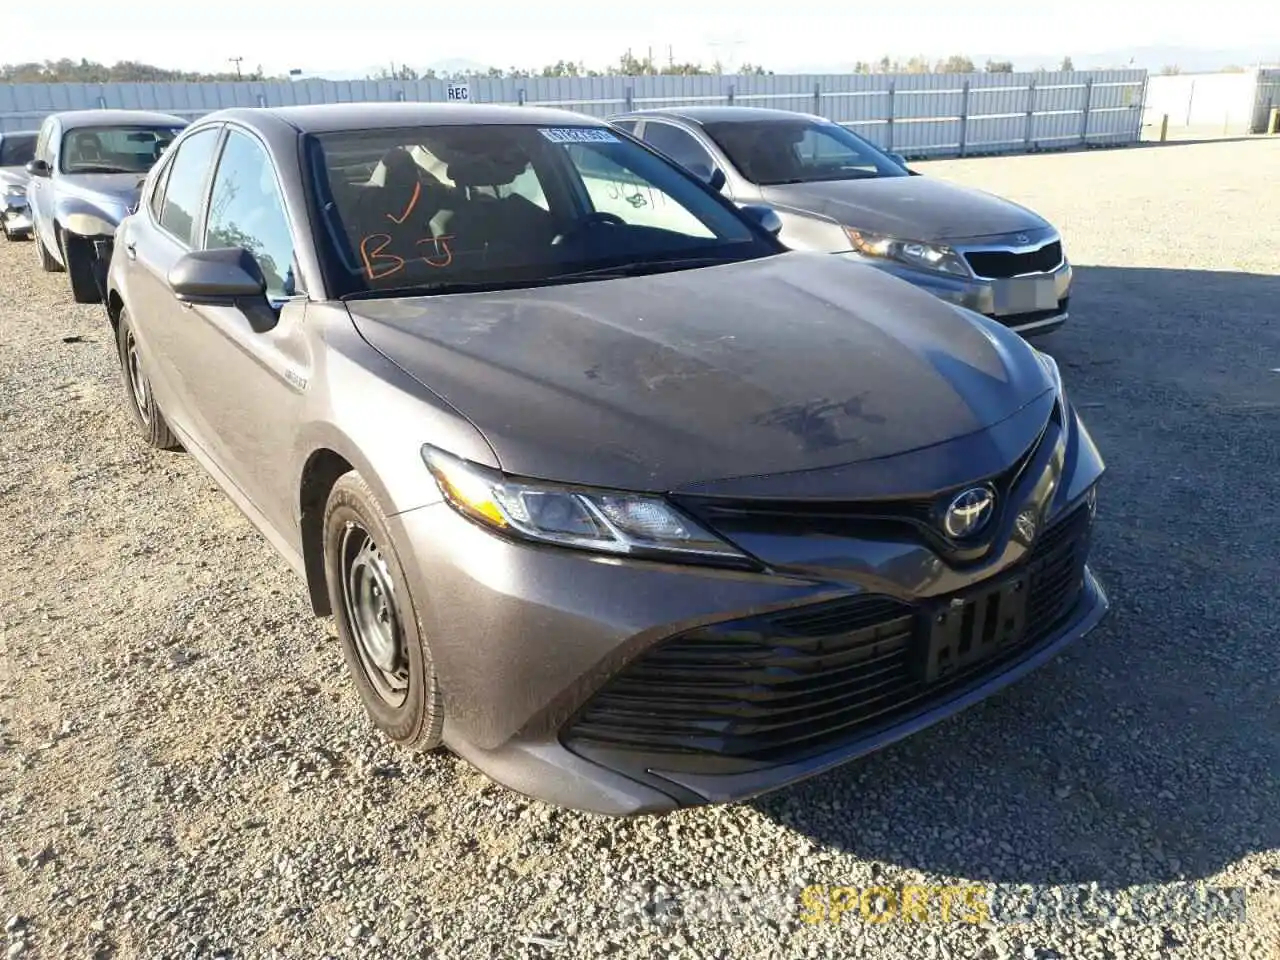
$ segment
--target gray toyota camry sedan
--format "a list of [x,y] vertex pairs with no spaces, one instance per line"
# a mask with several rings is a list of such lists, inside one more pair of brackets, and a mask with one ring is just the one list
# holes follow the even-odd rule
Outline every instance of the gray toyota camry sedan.
[[398,744],[421,749],[444,744],[508,787],[562,805],[621,816],[745,798],[829,769],[946,717],[1029,673],[1100,622],[1108,602],[1086,563],[1102,462],[1050,359],[1003,326],[850,259],[784,250],[771,210],[739,208],[667,158],[582,115],[529,108],[398,103],[235,110],[208,115],[185,130],[146,180],[139,208],[117,230],[106,299],[123,369],[124,399],[146,443],[189,451],[305,581],[316,615],[333,615],[355,687],[375,725]]
[[792,249],[822,251],[861,259],[953,302],[994,318],[1026,336],[1045,334],[1067,321],[1072,274],[1058,230],[1033,211],[992,194],[912,173],[901,157],[887,153],[841,125],[820,117],[773,109],[697,106],[654,109],[614,118],[613,123],[697,172],[726,195],[741,203],[767,203],[775,207],[784,224],[780,239]]

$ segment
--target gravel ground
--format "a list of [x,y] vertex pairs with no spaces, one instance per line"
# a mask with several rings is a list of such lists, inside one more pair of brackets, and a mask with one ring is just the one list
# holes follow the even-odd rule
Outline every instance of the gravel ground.
[[[99,310],[72,304],[64,277],[40,274],[30,243],[0,247],[0,677],[0,956],[743,957],[1280,958],[1280,642],[1275,480],[1280,468],[1280,221],[1273,210],[1280,139],[924,164],[927,173],[981,186],[1030,204],[1060,225],[1079,271],[1071,325],[1046,341],[1109,462],[1094,563],[1111,592],[1115,611],[1102,629],[1026,682],[932,730],[829,775],[749,804],[620,822],[563,812],[506,792],[448,754],[405,755],[375,736],[348,684],[330,624],[310,618],[300,583],[186,456],[150,453],[129,432],[108,328]],[[1065,896],[1085,884],[1095,893],[1089,918],[941,920],[934,900],[926,922],[867,922],[855,906],[836,923],[798,905],[795,891],[804,886],[994,885],[1003,904],[1014,885],[1042,884]],[[1172,897],[1193,882],[1244,888],[1246,917],[1098,916],[1100,907],[1139,887]]]

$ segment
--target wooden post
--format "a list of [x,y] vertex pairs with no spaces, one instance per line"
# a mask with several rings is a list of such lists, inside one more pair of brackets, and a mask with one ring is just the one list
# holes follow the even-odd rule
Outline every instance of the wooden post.
[[1088,130],[1092,93],[1093,79],[1091,78],[1085,82],[1085,99],[1083,109],[1080,137],[1081,145],[1087,145]]
[[813,95],[814,101],[814,114],[820,116],[822,115],[821,108],[821,88],[820,84],[815,83]]
[[1163,143],[1167,141],[1167,136],[1169,119],[1169,115],[1167,113],[1162,115],[1162,119],[1160,129],[1159,142]]
[[962,104],[960,120],[959,153],[961,157],[965,156],[966,151],[967,131],[967,124],[969,109],[970,85],[970,81],[966,79],[963,84],[962,91]]

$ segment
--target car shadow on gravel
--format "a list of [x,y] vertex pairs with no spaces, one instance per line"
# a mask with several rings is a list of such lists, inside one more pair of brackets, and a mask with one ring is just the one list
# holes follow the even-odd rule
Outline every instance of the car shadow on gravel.
[[1091,564],[1110,592],[1112,614],[1095,633],[1019,684],[931,730],[815,779],[753,801],[754,808],[823,846],[884,863],[982,882],[1069,884],[1096,882],[1104,889],[1209,877],[1249,853],[1280,849],[1280,722],[1274,685],[1280,662],[1275,624],[1280,620],[1279,512],[1273,505],[1280,465],[1280,276],[1223,272],[1079,266],[1069,326],[1037,344],[1058,359],[1070,395],[1107,461]]

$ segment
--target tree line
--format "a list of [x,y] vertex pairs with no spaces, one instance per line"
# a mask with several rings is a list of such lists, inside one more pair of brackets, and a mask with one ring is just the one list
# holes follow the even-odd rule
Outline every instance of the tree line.
[[[289,80],[287,75],[267,75],[260,65],[253,69],[206,72],[167,69],[135,61],[120,61],[111,66],[85,59],[65,59],[0,65],[0,83],[31,83],[188,82]],[[452,80],[473,77],[489,79],[676,75],[723,75],[728,71],[722,62],[677,61],[670,53],[665,60],[656,60],[651,53],[639,58],[627,50],[612,67],[595,69],[580,61],[561,60],[538,68],[490,68],[474,73],[454,73],[392,64],[367,74],[367,80]],[[902,73],[912,74],[980,72],[972,59],[959,54],[932,61],[920,54],[903,60],[885,56],[874,62],[858,61],[852,66],[853,74]],[[1015,68],[1010,60],[988,60],[981,70],[990,73],[1013,73]],[[745,63],[731,71],[737,75],[773,75],[773,71],[754,63]],[[1071,57],[1066,55],[1056,69],[1067,72],[1075,70]],[[1178,66],[1165,66],[1163,74],[1180,73]],[[1048,70],[1044,65],[1036,67],[1037,72]]]

